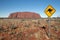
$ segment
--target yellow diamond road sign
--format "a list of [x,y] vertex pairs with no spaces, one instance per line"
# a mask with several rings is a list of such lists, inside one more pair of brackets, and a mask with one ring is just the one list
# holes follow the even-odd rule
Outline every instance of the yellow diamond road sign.
[[44,11],[47,16],[50,17],[53,15],[56,10],[50,5],[44,10],[46,11]]

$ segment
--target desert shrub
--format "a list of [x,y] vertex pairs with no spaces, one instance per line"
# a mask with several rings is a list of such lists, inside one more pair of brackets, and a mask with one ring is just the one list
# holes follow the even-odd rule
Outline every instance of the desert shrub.
[[37,22],[32,22],[35,24],[37,24]]
[[55,26],[54,29],[56,32],[58,28],[58,26]]
[[3,32],[4,30],[2,26],[0,26],[0,32]]
[[17,38],[18,37],[22,36],[22,32],[21,32],[17,34]]
[[13,35],[17,33],[14,31],[9,32],[10,35]]
[[23,32],[19,32],[17,35],[17,38],[20,38],[20,40],[23,40],[24,35]]
[[39,20],[38,23],[39,24],[40,24]]
[[17,26],[13,25],[10,26],[10,27],[12,30],[17,29]]
[[31,25],[27,24],[29,25],[25,24],[25,27],[29,27]]
[[20,20],[23,21],[25,21],[25,19]]
[[8,29],[4,29],[4,32],[8,32]]

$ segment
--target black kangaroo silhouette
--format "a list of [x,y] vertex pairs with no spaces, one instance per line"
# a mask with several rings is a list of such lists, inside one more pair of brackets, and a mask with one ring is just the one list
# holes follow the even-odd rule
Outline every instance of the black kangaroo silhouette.
[[51,14],[52,9],[48,9],[48,10]]

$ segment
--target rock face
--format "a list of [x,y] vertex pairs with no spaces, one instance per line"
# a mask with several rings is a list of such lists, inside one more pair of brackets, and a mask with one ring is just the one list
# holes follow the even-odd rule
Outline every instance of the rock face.
[[15,13],[11,13],[9,16],[9,18],[41,18],[39,14],[32,12],[17,12]]

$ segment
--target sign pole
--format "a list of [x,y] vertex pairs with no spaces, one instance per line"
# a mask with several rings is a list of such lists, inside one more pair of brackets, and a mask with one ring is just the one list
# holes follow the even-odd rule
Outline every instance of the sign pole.
[[48,36],[50,39],[50,17],[48,17],[48,21],[49,19],[48,24]]

